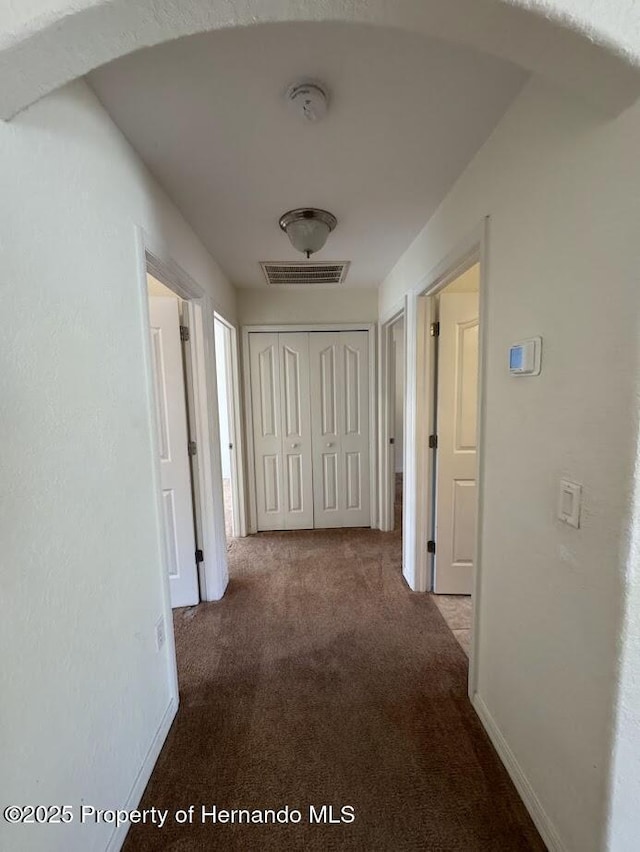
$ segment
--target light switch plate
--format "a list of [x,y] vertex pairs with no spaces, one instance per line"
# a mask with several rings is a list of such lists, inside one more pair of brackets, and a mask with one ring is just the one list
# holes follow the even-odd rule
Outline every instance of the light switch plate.
[[575,528],[580,528],[581,501],[582,485],[563,479],[560,482],[560,487],[558,499],[558,519],[563,522]]

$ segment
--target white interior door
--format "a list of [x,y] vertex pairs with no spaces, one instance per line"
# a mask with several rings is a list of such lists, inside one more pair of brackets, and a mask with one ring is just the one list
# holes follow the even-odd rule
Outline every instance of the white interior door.
[[439,300],[440,333],[438,340],[437,425],[438,442],[437,457],[435,539],[436,543],[434,592],[447,594],[472,594],[476,520],[478,345],[479,324],[478,317],[479,298],[477,293],[444,293]]
[[314,526],[311,451],[309,364],[308,333],[251,333],[250,338],[250,364],[258,530],[308,529]]
[[162,499],[166,555],[169,574],[172,607],[195,605],[199,600],[197,569],[195,558],[195,540],[191,486],[188,451],[188,438],[184,379],[180,332],[179,305],[176,297],[149,297],[151,346],[154,382],[156,419],[160,458]]
[[310,332],[309,337],[312,393],[311,412],[313,444],[313,479],[315,528],[369,526],[371,522],[370,514],[369,419],[369,345],[367,332]]

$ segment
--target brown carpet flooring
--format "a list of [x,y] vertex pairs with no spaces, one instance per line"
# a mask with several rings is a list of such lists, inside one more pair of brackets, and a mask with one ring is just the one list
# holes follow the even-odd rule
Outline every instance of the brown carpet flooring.
[[[194,825],[132,826],[124,850],[444,850],[512,852],[545,848],[466,697],[467,659],[429,596],[411,593],[400,577],[400,533],[386,534],[366,529],[264,534],[231,542],[232,578],[224,600],[176,612],[175,621],[181,697],[180,709],[140,806],[174,809],[197,805]],[[223,808],[298,808],[304,816],[301,825],[201,825],[199,805]],[[352,824],[316,825],[307,823],[308,806],[353,805],[357,819]]]

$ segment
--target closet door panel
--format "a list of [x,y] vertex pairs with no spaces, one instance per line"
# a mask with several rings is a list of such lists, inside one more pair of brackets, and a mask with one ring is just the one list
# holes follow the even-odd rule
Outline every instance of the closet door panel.
[[312,475],[309,366],[309,334],[304,333],[279,333],[278,338],[280,365],[282,453],[283,461],[283,487],[284,529],[308,529],[314,527],[314,513]]
[[340,491],[344,494],[342,514],[344,527],[370,526],[370,505],[369,386],[369,345],[367,331],[339,332],[340,393],[339,410],[341,414],[341,450],[342,458]]
[[310,337],[311,382],[313,390],[311,402],[313,447],[313,483],[316,527],[370,526],[369,461],[369,378],[368,332],[311,332]]
[[258,530],[275,530],[284,528],[284,513],[281,422],[280,363],[278,335],[269,333],[250,334],[250,364],[256,491],[257,524]]
[[341,469],[339,424],[339,344],[335,333],[312,332],[309,336],[312,392],[311,403],[311,412],[313,447],[313,482],[315,526],[319,528],[339,527],[343,525],[342,512],[342,501],[340,493]]

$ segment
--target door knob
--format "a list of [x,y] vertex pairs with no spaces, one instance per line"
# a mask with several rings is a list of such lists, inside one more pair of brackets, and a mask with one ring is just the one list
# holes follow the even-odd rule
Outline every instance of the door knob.
[[291,444],[291,448],[296,448],[300,445],[299,444],[294,442],[294,443]]
[[334,444],[333,442],[327,442],[326,445],[327,447],[331,447],[335,445]]

